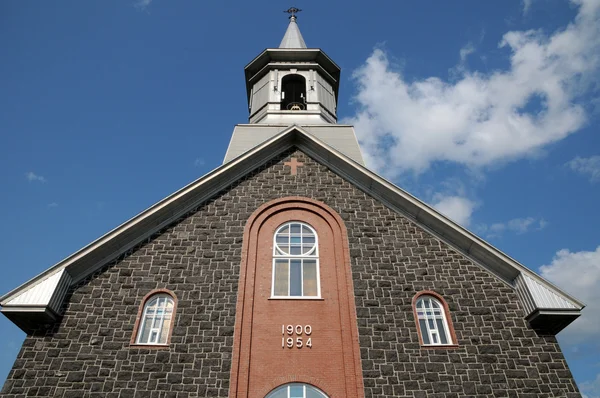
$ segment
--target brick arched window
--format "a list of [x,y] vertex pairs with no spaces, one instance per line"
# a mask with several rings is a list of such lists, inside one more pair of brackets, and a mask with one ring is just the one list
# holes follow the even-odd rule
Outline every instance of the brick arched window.
[[265,398],[328,398],[328,396],[324,393],[315,387],[308,384],[300,383],[290,383],[279,387],[267,394]]
[[413,309],[419,336],[420,344],[425,347],[438,347],[457,346],[457,341],[453,327],[447,303],[440,294],[430,291],[425,291],[417,293],[413,300]]
[[323,203],[305,197],[285,197],[265,203],[252,214],[246,223],[242,248],[236,310],[229,396],[233,397],[306,398],[323,398],[321,391],[326,391],[329,396],[352,398],[362,397],[363,385],[356,311],[347,233],[343,220],[335,211]]
[[174,322],[174,317],[176,309],[176,298],[174,294],[168,290],[164,289],[161,289],[150,292],[145,296],[139,309],[133,334],[131,343],[132,345],[153,346],[166,346],[169,344]]

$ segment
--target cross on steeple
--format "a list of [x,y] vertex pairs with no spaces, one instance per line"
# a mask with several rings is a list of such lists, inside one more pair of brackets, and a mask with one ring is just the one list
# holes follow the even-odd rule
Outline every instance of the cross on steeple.
[[284,11],[286,13],[291,14],[290,17],[290,18],[294,18],[296,17],[295,14],[301,11],[303,11],[302,10],[295,7],[290,7],[289,9]]

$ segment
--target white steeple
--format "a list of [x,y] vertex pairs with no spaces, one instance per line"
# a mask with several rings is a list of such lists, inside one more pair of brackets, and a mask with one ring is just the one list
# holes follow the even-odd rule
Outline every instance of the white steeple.
[[296,13],[301,10],[293,7],[284,12],[291,14],[286,32],[278,48],[267,48],[250,62],[245,68],[245,73],[249,115],[249,124],[240,124],[235,127],[224,161],[229,161],[294,125],[301,127],[305,131],[362,165],[363,160],[353,126],[337,124],[337,106],[340,77],[340,68],[320,48],[308,48],[298,28]]
[[285,34],[278,48],[307,48],[307,47],[296,22],[297,17],[293,14],[290,18],[290,22],[287,29]]

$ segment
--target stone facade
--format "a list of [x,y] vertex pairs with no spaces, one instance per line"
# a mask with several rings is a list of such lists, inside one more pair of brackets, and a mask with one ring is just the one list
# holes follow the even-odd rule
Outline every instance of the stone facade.
[[[405,217],[390,210],[299,151],[290,151],[233,185],[215,198],[73,288],[65,302],[65,314],[61,322],[49,329],[27,337],[2,391],[2,396],[115,397],[226,397],[228,393],[240,259],[245,222],[259,206],[270,200],[288,196],[304,196],[324,202],[340,214],[347,227],[355,293],[362,366],[366,397],[461,397],[484,396],[509,397],[580,397],[578,391],[555,337],[537,335],[525,322],[518,297],[512,288]],[[141,300],[149,291],[159,288],[171,289],[177,296],[178,306],[170,347],[161,349],[130,348],[130,340]],[[420,346],[411,304],[413,296],[421,290],[434,290],[448,301],[459,347],[450,349],[424,349]],[[304,164],[293,177],[284,163],[293,155]]]

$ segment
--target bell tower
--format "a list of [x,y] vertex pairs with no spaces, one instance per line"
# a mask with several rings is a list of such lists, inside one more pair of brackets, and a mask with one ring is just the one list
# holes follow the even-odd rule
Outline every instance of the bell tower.
[[293,125],[297,126],[363,166],[363,159],[353,126],[337,124],[337,107],[340,76],[340,67],[320,49],[307,47],[298,26],[296,13],[301,10],[291,7],[286,12],[290,14],[288,27],[278,48],[266,48],[244,68],[249,114],[249,123],[236,125],[224,161],[226,163]]
[[288,28],[278,48],[265,50],[245,67],[245,73],[249,112],[249,123],[254,124],[296,124],[300,125],[313,124],[334,124],[337,120],[336,110],[340,73],[340,69],[322,50],[307,47],[298,27],[296,13],[301,10],[291,7]]

